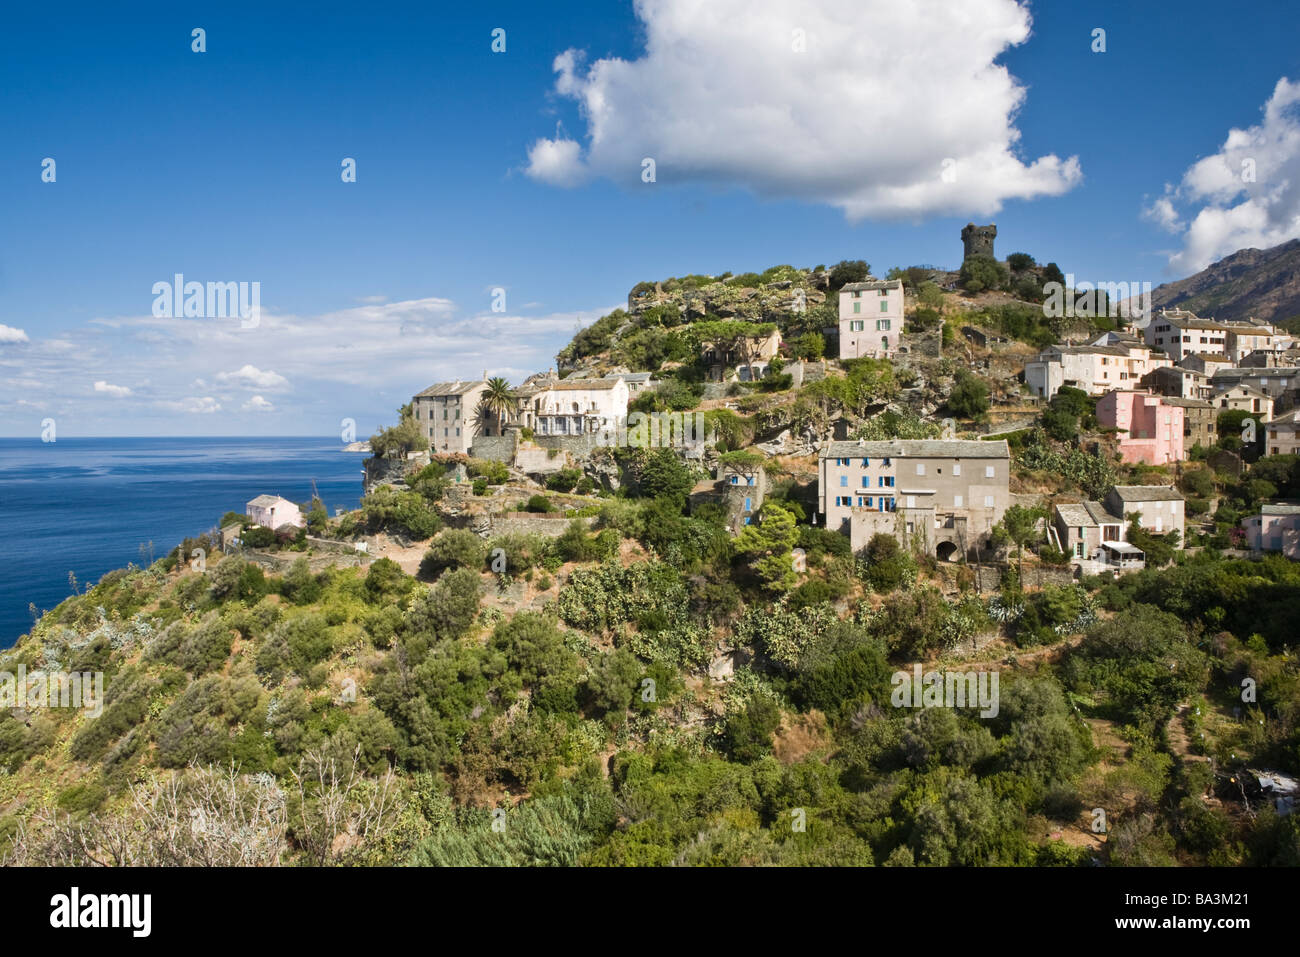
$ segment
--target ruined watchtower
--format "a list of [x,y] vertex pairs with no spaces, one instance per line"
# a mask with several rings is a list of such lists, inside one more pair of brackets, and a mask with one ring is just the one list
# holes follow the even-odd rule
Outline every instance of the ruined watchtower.
[[996,258],[994,254],[994,242],[997,232],[996,224],[977,226],[973,222],[968,224],[960,231],[964,249],[963,261],[967,260],[974,256],[981,255]]

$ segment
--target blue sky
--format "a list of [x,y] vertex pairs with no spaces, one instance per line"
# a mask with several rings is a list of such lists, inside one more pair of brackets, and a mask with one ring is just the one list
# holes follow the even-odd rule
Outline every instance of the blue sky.
[[[817,2],[648,0],[639,4],[356,5],[323,3],[272,11],[259,4],[135,4],[127,15],[91,4],[7,10],[0,52],[0,434],[39,436],[42,419],[55,418],[61,436],[131,434],[336,434],[344,417],[366,435],[414,391],[436,380],[489,372],[517,380],[548,364],[573,331],[619,303],[641,279],[864,258],[881,274],[892,265],[958,263],[963,223],[997,221],[999,254],[1023,250],[1090,281],[1168,281],[1244,245],[1269,245],[1300,235],[1300,122],[1295,118],[1300,65],[1292,5],[1268,1],[1234,13],[1217,4],[1017,3],[1012,0],[821,0]],[[152,285],[179,272],[189,280],[259,282],[263,321],[251,330],[227,319],[154,318]],[[1244,157],[1257,167],[1249,186],[1232,177]],[[641,182],[641,157],[656,157],[656,182]],[[356,183],[340,181],[342,158],[356,159]],[[192,28],[206,30],[206,53],[192,52]],[[495,287],[506,290],[506,312],[490,311]],[[954,159],[955,182],[940,185],[943,160]],[[505,53],[490,50],[496,27],[506,30]],[[1105,53],[1092,52],[1094,28],[1105,29]],[[44,158],[55,159],[55,182],[41,181]]]

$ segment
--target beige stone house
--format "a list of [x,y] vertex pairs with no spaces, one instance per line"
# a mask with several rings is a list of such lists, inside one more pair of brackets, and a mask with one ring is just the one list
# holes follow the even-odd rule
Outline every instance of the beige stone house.
[[1207,400],[1166,396],[1161,401],[1166,405],[1183,409],[1184,449],[1189,452],[1197,443],[1206,449],[1214,446],[1218,439],[1217,428],[1218,410]]
[[1300,409],[1291,411],[1268,422],[1265,426],[1266,438],[1265,447],[1267,455],[1287,455],[1300,454]]
[[1127,521],[1097,501],[1086,501],[1079,503],[1055,505],[1049,538],[1055,537],[1055,544],[1069,555],[1071,563],[1091,573],[1106,569],[1122,571],[1136,570],[1145,566],[1145,554],[1126,541]]
[[1248,385],[1238,384],[1216,392],[1211,396],[1210,401],[1217,411],[1238,410],[1258,415],[1263,421],[1267,421],[1273,417],[1274,400],[1266,394]]
[[1185,538],[1185,499],[1173,486],[1115,486],[1107,495],[1103,503],[1107,511],[1123,518],[1126,526],[1130,515],[1137,513],[1139,526],[1154,534],[1163,535],[1175,530],[1179,532],[1180,548]]
[[876,441],[854,440],[828,443],[819,452],[819,507],[827,528],[849,535],[854,552],[864,547],[874,534],[882,531],[944,559],[966,555],[981,544],[1009,506],[1010,453],[1006,441],[948,440],[898,440]]
[[485,428],[484,417],[481,410],[481,397],[487,386],[486,380],[468,381],[457,380],[453,382],[437,383],[416,394],[412,401],[413,413],[430,445],[431,451],[436,453],[455,452],[468,454],[474,436]]

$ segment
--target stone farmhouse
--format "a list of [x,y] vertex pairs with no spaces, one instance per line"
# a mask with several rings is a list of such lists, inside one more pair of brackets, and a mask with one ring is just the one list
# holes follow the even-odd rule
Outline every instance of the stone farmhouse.
[[484,422],[480,409],[482,395],[487,386],[486,380],[458,381],[435,384],[416,394],[412,400],[413,413],[432,450],[437,453],[456,452],[468,454],[476,435],[486,431],[487,426]]
[[825,527],[849,535],[854,552],[864,547],[875,533],[889,533],[945,560],[966,555],[981,545],[1009,506],[1010,453],[1006,441],[946,440],[850,441],[830,442],[819,451],[819,509],[825,517]]
[[1265,451],[1267,455],[1291,455],[1300,454],[1300,409],[1295,409],[1268,422],[1265,426]]

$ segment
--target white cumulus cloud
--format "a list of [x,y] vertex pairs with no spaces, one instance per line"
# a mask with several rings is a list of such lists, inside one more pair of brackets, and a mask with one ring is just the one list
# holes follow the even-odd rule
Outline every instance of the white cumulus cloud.
[[254,395],[241,406],[242,411],[249,412],[269,412],[274,411],[274,405],[269,401],[260,395]]
[[8,326],[4,324],[0,324],[0,344],[8,344],[29,342],[28,334],[22,329]]
[[132,395],[132,390],[128,387],[111,384],[103,380],[94,381],[93,387],[95,392],[109,395],[116,398],[126,397]]
[[989,215],[1007,200],[1063,194],[1082,179],[1077,159],[1045,155],[1027,162],[1016,152],[1020,134],[1012,121],[1027,92],[996,58],[1030,38],[1028,7],[1013,0],[814,0],[796,5],[783,0],[636,0],[635,12],[644,25],[647,46],[639,59],[603,58],[587,65],[581,51],[567,50],[554,59],[555,94],[577,101],[586,126],[586,143],[560,133],[531,143],[525,173],[542,182],[569,187],[595,175],[642,188],[643,159],[654,159],[656,184],[688,181],[743,186],[765,196],[826,203],[842,209],[849,218],[908,218],[934,214]]
[[[1167,184],[1164,195],[1144,209],[1144,216],[1183,237],[1183,247],[1170,256],[1170,270],[1181,274],[1192,273],[1241,248],[1266,248],[1300,237],[1300,83],[1281,77],[1263,108],[1262,121],[1245,129],[1231,129],[1219,151],[1190,165],[1177,185]],[[1185,215],[1177,212],[1179,205],[1186,208]]]
[[264,390],[282,391],[288,388],[289,384],[285,377],[271,370],[263,371],[250,364],[246,364],[234,372],[219,372],[216,377],[218,381],[224,384]]
[[220,411],[222,406],[216,399],[210,396],[190,397],[175,401],[169,400],[159,403],[162,407],[175,411],[197,414],[210,414]]

